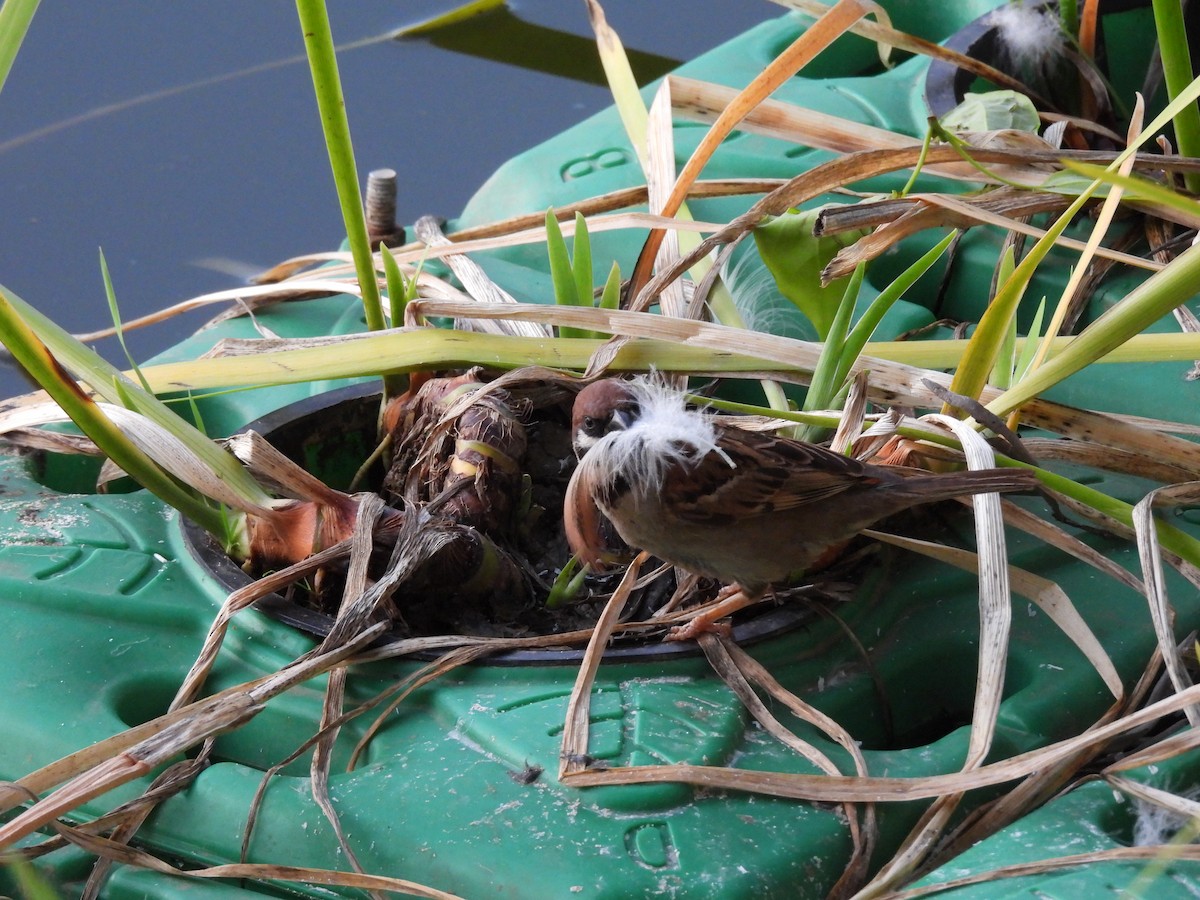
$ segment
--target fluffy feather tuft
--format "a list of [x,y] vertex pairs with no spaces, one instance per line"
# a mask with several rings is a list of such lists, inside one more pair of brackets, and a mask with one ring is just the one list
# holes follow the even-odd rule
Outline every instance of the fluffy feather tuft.
[[608,434],[589,451],[585,459],[598,467],[598,471],[607,473],[610,483],[619,480],[648,494],[660,491],[667,468],[675,465],[694,466],[710,452],[721,454],[733,469],[734,464],[718,446],[716,429],[708,415],[687,409],[684,396],[651,376],[635,379],[626,385],[638,402],[639,414],[629,428]]
[[1023,2],[1015,2],[997,8],[991,13],[989,23],[997,29],[1000,46],[1018,71],[1023,69],[1040,74],[1052,70],[1061,58],[1064,42],[1064,33],[1057,16],[1043,7]]

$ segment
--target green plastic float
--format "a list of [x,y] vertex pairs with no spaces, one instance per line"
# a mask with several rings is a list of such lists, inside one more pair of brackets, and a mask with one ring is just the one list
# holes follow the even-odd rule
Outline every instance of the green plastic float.
[[[373,742],[353,773],[335,770],[330,792],[363,868],[474,898],[823,897],[846,863],[851,845],[840,810],[799,802],[665,784],[576,790],[556,781],[564,708],[577,670],[568,660],[470,665],[411,695]],[[11,779],[162,712],[190,665],[227,588],[197,560],[176,517],[145,492],[103,496],[88,491],[95,468],[74,458],[0,458],[0,599],[7,636],[0,662],[0,720],[12,724],[0,746],[0,779]],[[870,773],[912,776],[956,771],[964,759],[975,681],[978,627],[975,578],[930,562],[887,555],[838,613],[869,649],[872,674],[836,624],[821,617],[752,645],[752,652],[782,683],[846,727],[862,744]],[[621,659],[600,668],[592,710],[590,755],[614,765],[687,762],[802,773],[813,769],[760,730],[700,655],[678,653],[668,658]],[[186,868],[238,860],[245,816],[264,772],[315,732],[324,681],[282,695],[251,723],[217,740],[217,760],[186,792],[165,802],[138,835],[144,846]],[[1033,605],[1019,598],[995,753],[1006,757],[1077,733],[1099,717],[1112,700],[1081,652]],[[615,112],[609,109],[507,163],[479,190],[453,228],[560,205],[642,181]],[[847,37],[775,97],[920,137],[926,128],[928,61],[917,57],[884,71],[871,44]],[[1133,818],[1108,789],[1091,784],[1056,800],[929,877],[934,882],[1019,861],[1130,843]],[[1143,598],[1028,538],[1012,538],[1012,561],[1062,585],[1128,682],[1141,672],[1155,645]],[[306,758],[270,782],[249,847],[250,861],[347,869],[329,824],[311,799]],[[1105,366],[1072,379],[1055,396],[1079,405],[1200,422],[1184,362],[1134,367]],[[885,323],[888,336],[931,324],[941,315],[977,319],[995,257],[994,237],[977,228],[964,242],[941,307],[933,308],[934,278],[910,291]],[[313,639],[256,611],[238,616],[208,688],[215,691],[275,669],[313,646]],[[800,32],[803,19],[784,14],[684,66],[679,74],[740,87]],[[328,889],[189,880],[117,866],[104,893],[111,900],[148,897],[330,896]],[[718,152],[705,176],[792,176],[827,157],[782,141],[739,131]],[[1088,896],[1135,882],[1142,865],[1129,862],[957,891],[954,896]],[[363,328],[356,300],[342,297],[274,307],[258,314],[259,324],[284,336],[353,332]],[[200,411],[209,431],[223,433],[334,385],[298,385],[206,398]],[[492,278],[522,300],[550,297],[544,249],[520,248],[480,257]],[[890,3],[897,27],[943,41],[997,4]],[[802,334],[749,249],[731,277],[735,290],[753,280],[783,332]],[[599,282],[614,257],[628,273],[644,235],[609,231],[592,237]],[[917,802],[880,806],[882,860],[895,848],[925,807]],[[244,318],[192,337],[155,360],[192,359],[221,338],[255,336]],[[369,697],[420,664],[365,665],[350,679],[351,700]],[[1153,897],[1194,897],[1200,890],[1200,871],[1175,862],[1153,881]],[[40,862],[67,894],[86,876],[91,859],[71,850]],[[696,218],[724,222],[745,207],[745,198],[695,202]],[[1182,633],[1200,616],[1200,597],[1171,581]],[[1097,488],[1134,502],[1148,489],[1136,479],[1104,476]],[[871,270],[884,279],[928,247],[914,240]],[[96,815],[146,788],[144,780],[90,802],[83,811]],[[681,121],[675,128],[677,154],[685,159],[703,130]],[[1133,546],[1114,540],[1100,544],[1114,560],[1136,570]],[[1090,312],[1129,289],[1133,275],[1107,283]],[[1186,756],[1171,766],[1171,788],[1195,782]],[[849,772],[843,750],[800,730]],[[364,726],[354,721],[339,746],[347,753]],[[888,191],[903,182],[878,178],[868,188]],[[1200,535],[1195,512],[1175,523]],[[1145,27],[1147,10],[1119,14]]]

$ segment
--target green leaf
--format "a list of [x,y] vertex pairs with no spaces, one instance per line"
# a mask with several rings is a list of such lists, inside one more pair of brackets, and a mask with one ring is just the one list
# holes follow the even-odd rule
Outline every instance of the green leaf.
[[780,292],[796,306],[813,324],[820,340],[824,340],[835,317],[849,277],[840,279],[825,286],[821,285],[821,272],[839,250],[857,241],[867,231],[855,231],[820,237],[813,235],[813,227],[820,209],[801,212],[791,211],[755,228],[753,234],[759,253],[775,280]]
[[553,583],[546,599],[546,608],[555,609],[575,598],[581,590],[588,571],[587,566],[581,567],[577,556],[573,555],[562,568]]
[[984,132],[1009,129],[1037,134],[1040,129],[1040,118],[1032,101],[1026,96],[1011,90],[997,90],[983,94],[965,93],[962,103],[940,118],[942,126],[949,131],[960,132]]

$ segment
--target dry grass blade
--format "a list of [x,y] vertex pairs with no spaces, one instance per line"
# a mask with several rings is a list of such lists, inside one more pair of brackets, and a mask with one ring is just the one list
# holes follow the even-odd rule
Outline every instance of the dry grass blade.
[[[650,211],[665,217],[672,217],[681,212],[682,198],[676,201],[670,185],[676,183],[674,131],[670,95],[670,79],[665,79],[652,102],[647,122],[646,176]],[[654,248],[652,263],[658,268],[669,268],[680,256],[679,238],[674,231],[655,229],[650,234],[642,253],[647,254]],[[664,287],[659,299],[662,312],[666,316],[677,317],[686,315],[688,304],[683,285],[683,279],[679,279]],[[680,218],[691,218],[689,213]]]
[[100,402],[98,406],[116,427],[140,450],[180,481],[194,488],[208,497],[243,512],[259,515],[270,515],[271,509],[250,502],[244,494],[229,486],[196,451],[175,435],[145,415],[121,406]]
[[[978,663],[970,734],[963,772],[972,771],[981,766],[991,748],[1002,699],[1012,618],[1012,606],[1009,591],[1009,570],[999,494],[978,494],[971,497],[979,550],[977,555],[980,623]],[[961,793],[947,793],[936,798],[891,859],[881,868],[864,891],[862,896],[872,896],[897,884],[921,864],[941,835],[962,798]],[[968,467],[974,471],[995,466],[994,453],[982,436],[960,420],[944,415],[930,415],[925,420],[952,430],[961,442]]]
[[[1150,491],[1134,508],[1133,519],[1146,596],[1149,603],[1152,622],[1168,675],[1177,692],[1185,690],[1192,684],[1177,651],[1174,634],[1174,612],[1170,605],[1163,577],[1162,552],[1158,542],[1153,513],[1154,506],[1160,501],[1176,503],[1194,503],[1200,500],[1200,482],[1190,482]],[[1195,729],[1200,722],[1200,707],[1190,707],[1185,709],[1189,724]]]
[[[1027,96],[1042,108],[1053,106],[1021,82],[1010,75],[981,61],[911,34],[894,29],[884,19],[885,13],[879,22],[863,19],[851,26],[850,31],[883,46],[893,47],[947,62],[1001,87],[1016,91]],[[819,0],[771,0],[780,5],[801,11],[811,16],[819,15],[827,7]],[[877,6],[876,11],[883,12]]]
[[212,736],[241,725],[261,710],[262,704],[244,696],[239,698],[224,697],[221,702],[211,702],[194,711],[195,715],[179,719],[127,750],[94,766],[0,827],[0,848],[5,848],[84,803],[128,782],[146,775],[178,753]]
[[[927,169],[955,162],[955,169],[964,166],[956,149],[948,146],[934,146],[925,151],[920,143],[876,128],[881,135],[858,141],[852,152],[807,170],[762,198],[721,230],[704,240],[672,267],[655,275],[638,295],[639,306],[647,306],[664,287],[717,247],[735,241],[759,224],[764,217],[779,215],[812,199],[867,178],[915,166],[923,159]],[[1030,155],[998,150],[977,150],[974,157],[983,162],[1026,165]],[[803,138],[810,145],[818,145],[814,126]],[[842,154],[846,148],[832,146],[848,142],[839,140],[825,142]],[[971,167],[971,181],[980,181],[979,172]],[[672,91],[679,90],[675,79]]]
[[880,896],[880,900],[909,900],[980,884],[988,884],[1014,878],[1052,873],[1066,869],[1110,862],[1174,860],[1200,861],[1200,846],[1190,845],[1169,844],[1151,846],[1121,847],[1011,865],[935,884],[888,893]]
[[[478,264],[461,253],[461,249],[456,247],[456,251],[445,256],[444,260],[450,267],[469,294],[480,301],[495,303],[515,303],[515,299],[492,281]],[[418,220],[413,226],[417,235],[428,247],[452,246],[434,218],[427,216]],[[511,330],[501,325],[496,333],[509,333],[532,337],[550,336],[548,331],[532,323],[516,323]],[[497,327],[486,323],[485,328]]]
[[[360,293],[357,284],[349,279],[305,277],[282,286],[245,286],[201,295],[137,318],[122,321],[122,330],[126,332],[161,323],[179,315],[208,306],[223,304],[237,304],[231,315],[242,315],[246,311],[270,304],[303,296],[314,297]],[[89,342],[112,336],[116,333],[114,327],[75,335],[80,341]],[[341,258],[342,254],[329,253],[321,256],[329,258]],[[218,320],[230,317],[224,313]]]
[[351,546],[346,541],[311,555],[302,561],[284,569],[264,575],[249,584],[230,593],[213,620],[196,660],[183,680],[169,709],[173,713],[194,702],[199,695],[218,655],[230,622],[235,615],[269,594],[280,590],[347,555]]
[[244,723],[259,712],[272,697],[339,664],[374,639],[384,630],[382,625],[365,631],[358,639],[332,652],[311,655],[257,680],[231,688],[189,706],[168,713],[46,767],[21,780],[16,787],[0,793],[3,802],[21,802],[21,790],[45,789],[70,778],[61,788],[0,827],[0,849],[7,846],[85,802],[131,780],[142,777],[177,754],[202,741]]
[[[343,713],[348,669],[339,665],[328,673],[318,730],[321,736],[315,745],[310,764],[310,788],[314,799],[329,823],[347,860],[356,872],[363,874],[364,870],[347,837],[329,792],[329,775],[335,743],[340,731],[340,721]],[[376,520],[384,509],[383,499],[375,495],[364,495],[351,540],[351,552],[342,599],[338,613],[340,619],[351,610],[354,598],[364,595],[368,586],[368,567],[372,551]]]
[[1107,775],[1118,772],[1128,771],[1158,764],[1194,750],[1200,745],[1200,729],[1187,728],[1179,732],[1132,753],[1127,754],[1107,767],[1102,774]]
[[1082,750],[1175,713],[1200,699],[1200,687],[1193,687],[1135,711],[1118,720],[1041,748],[971,770],[948,774],[908,778],[807,775],[685,764],[636,766],[572,772],[565,779],[569,784],[582,786],[653,783],[686,783],[710,789],[726,789],[820,802],[898,802],[935,798],[1017,780],[1069,758]]
[[844,453],[857,442],[862,435],[867,403],[867,387],[870,373],[860,370],[851,380],[847,397],[839,418],[839,423],[830,442],[830,448],[836,452]]
[[259,434],[253,431],[247,431],[232,436],[225,441],[225,445],[247,468],[257,479],[271,486],[286,497],[319,502],[337,503],[345,499],[345,495],[331,488],[318,478],[283,454]]
[[[1029,194],[1030,203],[1014,204],[1005,197],[996,202],[990,198],[1001,191],[991,191],[976,197],[963,198],[947,194],[911,194],[903,200],[887,201],[880,205],[896,213],[895,217],[884,222],[874,231],[838,253],[822,273],[823,280],[832,280],[849,275],[859,263],[875,259],[902,240],[925,229],[952,225],[965,228],[981,224],[992,225],[1035,238],[1042,238],[1046,231],[1011,217],[1039,212],[1060,212],[1066,205],[1066,198],[1049,195]],[[1103,247],[1094,247],[1094,253],[1102,258],[1153,271],[1161,269],[1162,265],[1143,257]],[[1083,251],[1088,245],[1073,238],[1060,237],[1056,241],[1057,245]],[[1005,208],[1003,213],[994,211],[994,205]]]
[[[398,262],[409,263],[425,258],[460,252],[459,244],[479,249],[510,245],[511,236],[518,233],[544,231],[545,215],[544,211],[518,215],[482,225],[465,228],[446,236],[454,247],[428,247],[419,241],[390,249]],[[588,218],[589,230],[604,230],[617,227],[637,227],[634,223],[641,221],[644,227],[693,227],[686,223],[638,212],[623,213],[622,217],[629,225],[607,224],[608,218],[602,214],[647,203],[647,187],[641,185],[621,189],[557,207],[554,212],[564,229],[573,228],[574,216],[578,213]],[[289,279],[314,266],[322,266],[322,273],[351,275],[350,254],[341,252],[324,252],[306,254],[285,260],[258,276],[256,283],[271,284]],[[722,197],[761,194],[778,187],[783,179],[765,178],[729,178],[696,182],[688,196],[696,197]]]
[[[1197,477],[1192,470],[1165,462],[1144,453],[1137,453],[1078,438],[1068,441],[1049,439],[1030,438],[1023,441],[1024,446],[1039,463],[1054,462],[1064,462],[1096,469],[1149,478],[1160,483],[1177,483],[1191,480]],[[1158,430],[1156,425],[1143,421],[1135,423],[1142,427]]]
[[[858,776],[867,776],[866,761],[858,745],[843,727],[786,689],[756,660],[730,640],[718,640],[709,633],[700,637],[701,646],[709,660],[760,723],[786,745],[791,746],[798,739],[771,714],[751,687],[751,683],[756,684],[785,706],[801,720],[812,724],[832,738],[850,754]],[[854,852],[842,875],[829,894],[829,898],[849,896],[863,883],[878,837],[874,804],[865,804],[860,828],[855,807],[848,803],[845,810],[854,843]],[[821,753],[822,764],[800,748],[801,753],[824,771],[835,775],[838,769]]]
[[[820,344],[715,324],[626,311],[522,304],[504,306],[459,304],[434,301],[414,301],[412,305],[422,315],[525,317],[662,342],[662,346],[693,347],[722,354],[750,356],[771,364],[744,370],[756,374],[770,370],[776,378],[806,382],[820,355]],[[1067,406],[1038,398],[1022,407],[1022,422],[1069,437],[1097,441],[1170,464],[1200,476],[1200,445],[1146,426],[1150,423]],[[928,408],[939,406],[943,400],[922,383],[927,379],[947,388],[951,379],[942,373],[864,354],[856,362],[851,373],[870,372],[869,397],[877,405]],[[984,403],[1001,395],[997,389],[987,388],[980,398]],[[696,362],[697,371],[709,371]],[[657,361],[647,358],[647,366]]]
[[393,877],[340,872],[323,869],[261,864],[229,864],[189,870],[180,869],[146,852],[61,824],[55,824],[59,832],[88,853],[110,859],[121,864],[135,866],[168,875],[196,878],[244,879],[255,881],[277,881],[391,892],[437,900],[458,900],[457,896],[416,883]]
[[1030,512],[1010,501],[1003,500],[1002,505],[1006,522],[1037,538],[1045,544],[1056,548],[1089,565],[1140,594],[1145,590],[1141,581],[1102,553],[1060,527]]
[[1113,787],[1139,800],[1165,809],[1185,819],[1200,819],[1200,802],[1125,777],[1110,775],[1104,779]]
[[[701,171],[721,143],[745,117],[771,93],[801,69],[866,13],[867,7],[858,0],[839,0],[834,6],[827,9],[819,19],[771,62],[752,81],[727,103],[680,173],[659,212],[670,217],[678,212],[690,187],[698,178]],[[640,292],[650,279],[650,272],[665,234],[656,229],[649,236],[631,276],[629,296],[636,299],[629,305],[634,308],[644,308],[648,305]],[[666,78],[663,89],[669,92],[674,91],[674,79]]]
[[[714,670],[765,730],[783,744],[822,771],[831,775],[841,774],[832,760],[823,752],[808,742],[801,739],[782,724],[756,694],[730,653],[729,644],[711,633],[701,633],[697,638],[699,645]],[[856,817],[851,815],[852,827],[856,844],[858,840]]]
[[[1049,800],[1070,781],[1077,777],[1080,769],[1094,760],[1104,747],[1104,741],[1083,747],[1053,765],[1032,774],[992,803],[968,815],[966,819],[950,833],[944,841],[926,861],[917,874],[926,873],[943,864],[969,847],[993,834]],[[1098,723],[1103,724],[1113,721],[1125,704],[1117,702],[1109,708]]]
[[[157,776],[140,800],[146,801],[131,809],[128,814],[107,838],[115,844],[128,845],[140,827],[160,802],[189,786],[200,772],[209,765],[213,739],[207,739],[195,759],[184,760],[169,767]],[[113,864],[113,859],[100,856],[90,873],[80,900],[95,900],[100,897],[104,882]],[[91,830],[91,834],[100,833]]]
[[[1057,584],[1021,568],[1010,566],[1007,571],[1015,592],[1038,606],[1063,631],[1088,659],[1112,694],[1119,700],[1124,696],[1123,684],[1110,658],[1067,596]],[[970,572],[978,572],[979,565],[976,555],[970,551],[897,535],[869,530],[863,533],[881,542],[917,553]]]
[[452,670],[480,659],[498,650],[489,643],[481,643],[473,646],[460,646],[449,651],[406,678],[398,685],[390,688],[376,699],[360,706],[359,710],[364,712],[388,696],[394,695],[392,700],[383,708],[352,750],[347,763],[347,770],[355,768],[358,760],[370,742],[397,708],[416,690],[442,677]]
[[571,694],[567,706],[560,759],[559,780],[578,772],[586,772],[588,763],[588,742],[591,689],[605,648],[622,611],[637,580],[638,573],[649,555],[643,552],[638,555],[630,565],[620,583],[606,605],[594,627]]
[[[392,251],[393,257],[402,264],[413,264],[425,259],[438,259],[465,254],[522,246],[544,245],[546,240],[545,216],[543,212],[535,222],[527,222],[528,216],[510,220],[504,230],[496,234],[489,233],[506,223],[497,223],[487,234],[469,238],[463,236],[476,233],[477,229],[444,236],[445,242],[433,246],[411,245]],[[673,231],[711,233],[724,226],[720,223],[702,222],[644,212],[626,211],[605,215],[594,214],[586,220],[589,233],[625,230],[662,229]],[[777,179],[772,181],[736,182],[737,194],[750,193],[778,187],[783,182]],[[560,229],[564,237],[573,237],[576,229],[575,218],[560,221]],[[564,206],[554,210],[555,218],[564,217],[573,206]],[[653,206],[648,188],[643,188],[641,201]],[[733,193],[731,185],[729,190],[716,195],[721,196]]]

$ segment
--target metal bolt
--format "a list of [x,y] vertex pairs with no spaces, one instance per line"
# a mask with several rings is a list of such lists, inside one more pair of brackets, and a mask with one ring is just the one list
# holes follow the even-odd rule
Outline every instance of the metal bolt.
[[374,170],[369,173],[366,191],[365,210],[369,239],[373,247],[381,242],[394,246],[405,243],[404,229],[397,224],[397,174],[395,170],[388,168]]

